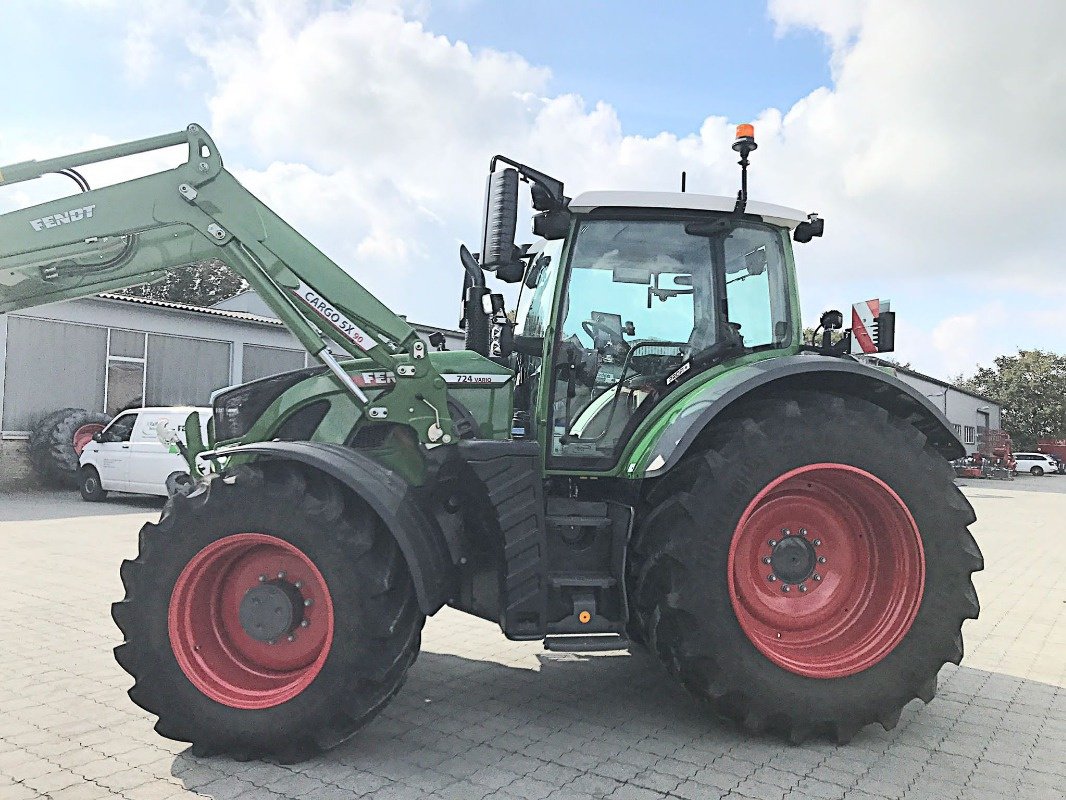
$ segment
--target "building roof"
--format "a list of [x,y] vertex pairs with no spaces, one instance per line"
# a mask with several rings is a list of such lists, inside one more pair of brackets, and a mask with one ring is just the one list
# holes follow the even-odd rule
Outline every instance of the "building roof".
[[866,356],[862,358],[864,362],[892,368],[899,372],[930,383],[976,398],[994,405],[998,408],[1001,404],[996,400],[987,396],[958,386],[950,382],[921,373],[911,368],[902,366],[892,361],[872,356]]
[[278,319],[239,311],[233,311],[211,307],[196,306],[188,304],[131,296],[107,293],[103,293],[97,296],[105,300],[126,302],[186,312],[190,312],[260,324],[283,327],[283,323]]
[[[630,191],[592,191],[579,194],[568,204],[571,210],[581,212],[603,207],[628,208],[660,208],[730,212],[734,209],[737,198],[684,192]],[[761,216],[768,222],[793,228],[808,219],[807,214],[798,210],[764,202],[749,200],[746,207],[747,213]]]
[[[279,319],[271,316],[265,316],[248,312],[224,309],[216,307],[207,307],[161,300],[108,293],[102,293],[96,296],[103,300],[125,302],[162,308],[179,311],[203,314],[257,324],[268,325],[276,327],[286,327]],[[432,332],[436,331],[457,337],[464,337],[464,332],[443,327],[423,324],[407,321],[410,325],[418,331],[425,332]]]

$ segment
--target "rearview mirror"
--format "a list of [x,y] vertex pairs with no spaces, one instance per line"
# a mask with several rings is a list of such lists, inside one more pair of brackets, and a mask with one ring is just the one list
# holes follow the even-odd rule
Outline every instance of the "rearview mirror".
[[493,271],[510,265],[516,260],[514,243],[516,235],[519,175],[517,169],[507,168],[490,174],[487,182],[482,245],[480,263],[482,268]]
[[822,236],[824,232],[824,219],[822,219],[816,214],[809,214],[808,221],[799,223],[796,227],[793,233],[793,239],[798,243],[805,243],[810,242],[813,238]]

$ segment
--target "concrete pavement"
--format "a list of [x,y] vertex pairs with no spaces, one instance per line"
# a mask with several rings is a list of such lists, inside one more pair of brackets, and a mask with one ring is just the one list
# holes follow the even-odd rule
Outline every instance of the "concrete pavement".
[[193,757],[185,745],[161,738],[152,731],[153,720],[125,697],[131,681],[110,656],[119,636],[109,617],[109,603],[122,596],[117,564],[135,553],[138,526],[158,516],[159,501],[132,498],[95,506],[61,494],[0,495],[0,539],[5,561],[0,584],[0,798],[66,800],[195,798],[349,798],[477,800],[713,798],[862,800],[900,798],[1063,798],[1066,794],[1066,547],[1066,493],[1029,491],[1018,481],[1008,487],[987,482],[965,488],[980,517],[973,529],[987,560],[975,582],[983,604],[981,619],[965,624],[966,661],[942,670],[940,694],[929,707],[913,701],[892,733],[868,726],[848,747],[817,741],[794,747],[772,737],[756,737],[708,718],[646,656],[545,654],[539,643],[508,643],[493,625],[447,610],[428,622],[421,655],[400,695],[377,720],[344,746],[312,761],[292,766]]

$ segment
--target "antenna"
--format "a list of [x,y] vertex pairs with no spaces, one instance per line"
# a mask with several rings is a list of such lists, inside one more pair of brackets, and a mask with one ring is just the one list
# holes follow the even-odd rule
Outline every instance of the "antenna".
[[682,193],[686,192],[686,172],[682,170],[681,177],[681,189],[680,189]]
[[754,138],[754,126],[750,124],[739,124],[736,129],[736,138],[732,146],[734,150],[740,153],[741,158],[738,163],[741,167],[741,188],[738,193],[734,214],[743,214],[745,210],[748,196],[747,187],[747,168],[749,164],[748,154],[758,148]]

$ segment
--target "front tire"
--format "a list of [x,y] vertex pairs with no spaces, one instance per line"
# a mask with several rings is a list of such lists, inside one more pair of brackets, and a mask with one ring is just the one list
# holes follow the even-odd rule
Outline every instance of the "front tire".
[[159,717],[155,730],[168,738],[192,742],[195,754],[228,754],[241,759],[270,756],[283,762],[298,761],[341,743],[370,721],[399,690],[418,652],[424,617],[417,605],[413,584],[398,546],[369,508],[329,478],[295,465],[268,462],[236,469],[232,475],[200,484],[189,494],[171,496],[158,525],[148,524],[141,531],[139,557],[121,565],[126,598],[112,606],[112,614],[126,641],[114,651],[119,664],[136,679],[128,694],[138,705]]
[[1044,475],[1044,471],[1041,467],[1037,466],[1033,466],[1030,471],[1033,476],[1037,477],[1041,477]]
[[983,566],[982,556],[966,527],[976,517],[953,481],[953,470],[912,426],[864,400],[808,392],[754,403],[712,428],[697,451],[653,489],[633,547],[631,586],[634,617],[649,648],[691,692],[752,731],[777,730],[795,741],[826,732],[843,743],[871,721],[893,728],[903,706],[913,698],[932,699],[940,666],[962,659],[961,621],[978,616],[979,606],[969,575]]
[[100,502],[106,499],[108,492],[102,488],[102,483],[98,472],[93,466],[86,466],[81,469],[79,486],[82,499],[88,502]]

